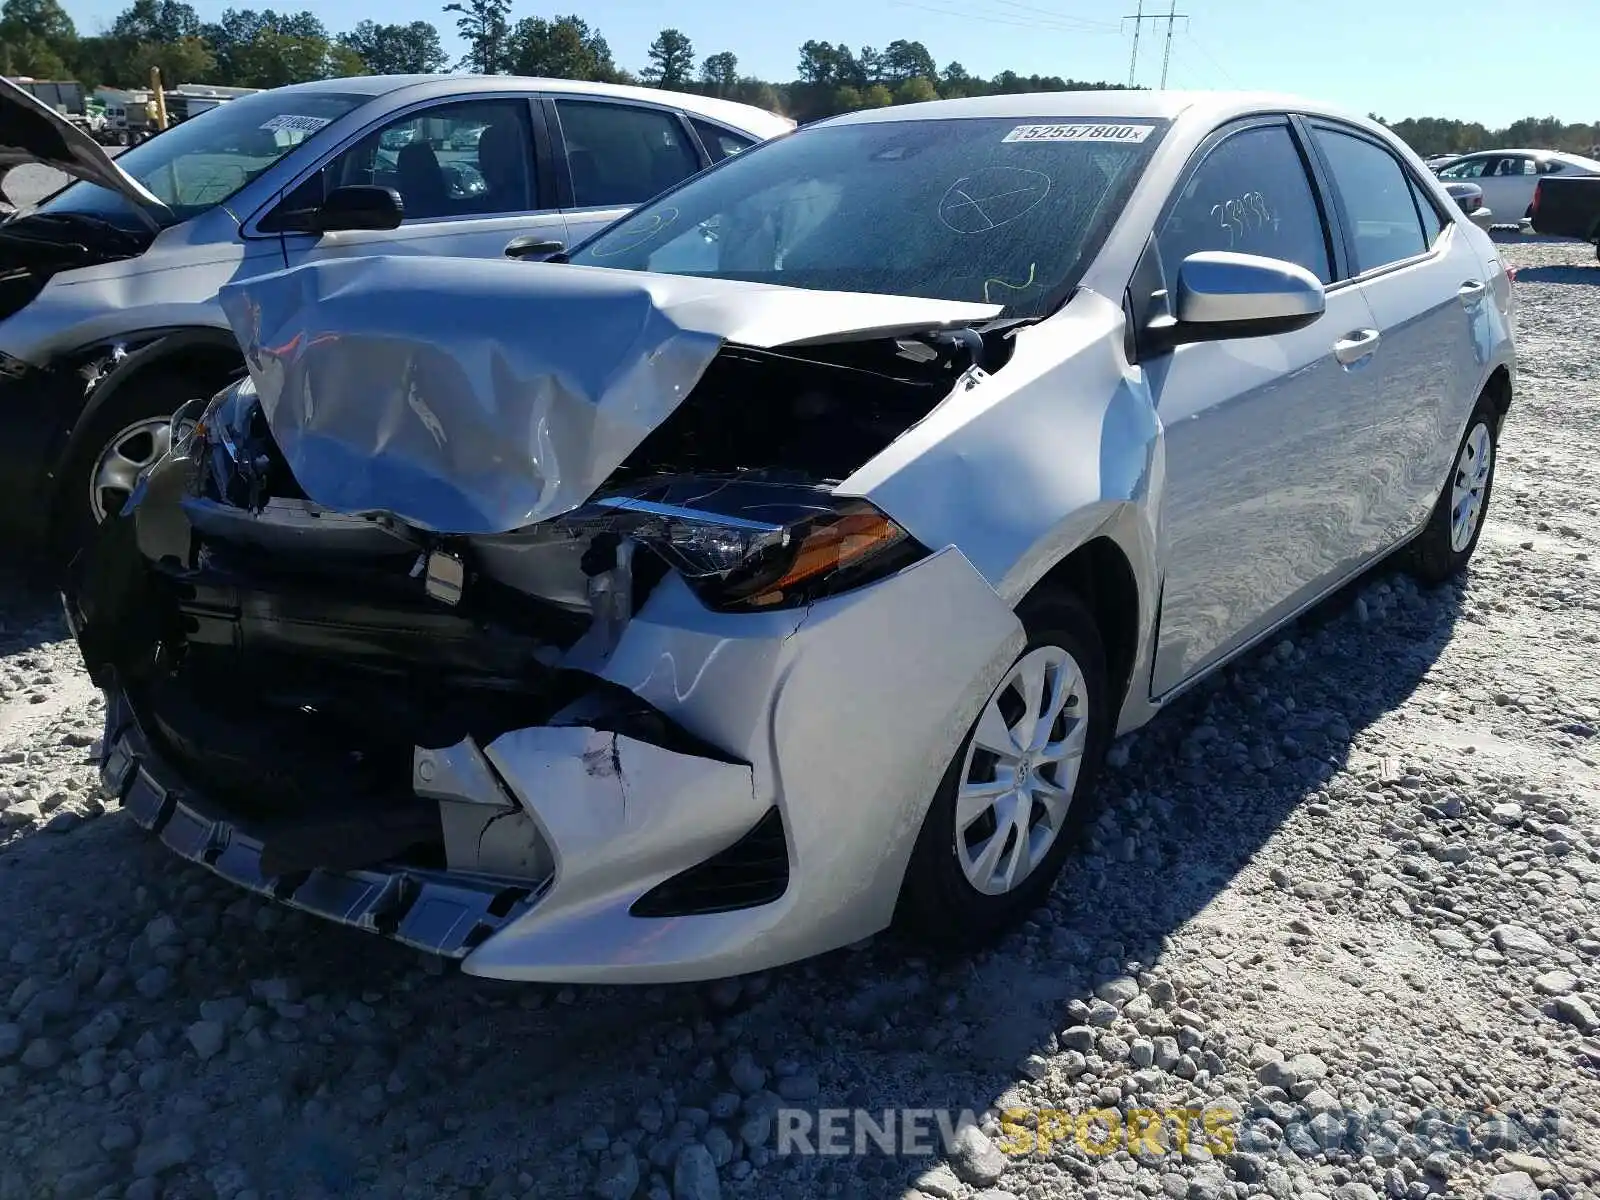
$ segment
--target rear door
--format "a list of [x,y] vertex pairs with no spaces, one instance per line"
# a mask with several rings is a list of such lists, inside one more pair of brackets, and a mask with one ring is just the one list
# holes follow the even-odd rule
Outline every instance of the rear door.
[[1243,123],[1213,136],[1185,175],[1158,230],[1157,243],[1169,296],[1184,257],[1201,251],[1230,250],[1298,263],[1329,285],[1325,315],[1305,328],[1285,335],[1184,345],[1149,364],[1150,384],[1164,431],[1166,468],[1162,507],[1166,565],[1152,693],[1162,695],[1245,644],[1356,569],[1370,539],[1362,529],[1357,497],[1365,490],[1375,448],[1370,393],[1364,383],[1374,336],[1369,311],[1357,288],[1340,284],[1344,268],[1301,134],[1285,116]]
[[617,100],[557,96],[546,103],[547,120],[555,134],[562,208],[572,245],[613,222],[640,204],[698,172],[711,161],[682,112],[667,106]]
[[1439,493],[1481,382],[1473,325],[1491,299],[1483,265],[1456,222],[1458,216],[1436,203],[1393,150],[1365,132],[1336,122],[1312,121],[1312,138],[1331,183],[1356,286],[1370,310],[1380,339],[1365,377],[1377,433],[1364,507],[1364,550],[1373,554],[1407,537],[1426,519]]
[[[329,258],[379,254],[420,254],[491,258],[501,255],[509,240],[535,232],[561,242],[567,239],[566,223],[556,204],[555,181],[540,108],[532,95],[497,93],[410,107],[375,123],[338,150],[292,190],[279,209],[286,212],[314,206],[334,188],[352,185],[390,186],[402,195],[406,218],[395,230],[347,231],[318,235],[285,233],[285,250],[289,265]],[[272,229],[270,216],[261,229]]]

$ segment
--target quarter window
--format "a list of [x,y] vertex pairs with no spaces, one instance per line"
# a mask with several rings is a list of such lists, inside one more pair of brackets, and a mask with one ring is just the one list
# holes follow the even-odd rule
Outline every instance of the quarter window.
[[575,207],[635,205],[658,194],[699,170],[700,162],[675,114],[647,107],[582,101],[556,100],[556,105],[570,165]]
[[1185,183],[1157,240],[1170,293],[1175,287],[1177,273],[1183,259],[1197,252],[1216,250],[1241,252],[1284,260],[1303,266],[1327,284],[1332,277],[1326,231],[1300,152],[1286,125],[1269,125],[1239,131],[1214,147]]
[[1422,254],[1428,247],[1412,188],[1400,163],[1386,150],[1370,140],[1319,126],[1314,133],[1341,198],[1358,274]]
[[527,101],[519,99],[454,103],[410,113],[364,137],[325,166],[314,186],[324,189],[366,184],[393,188],[402,195],[406,220],[522,213],[535,208],[531,137]]
[[754,139],[733,132],[704,120],[693,118],[692,123],[713,163],[738,153],[754,144]]
[[1443,231],[1444,221],[1432,199],[1416,181],[1408,176],[1415,203],[1422,222],[1426,244],[1431,248]]

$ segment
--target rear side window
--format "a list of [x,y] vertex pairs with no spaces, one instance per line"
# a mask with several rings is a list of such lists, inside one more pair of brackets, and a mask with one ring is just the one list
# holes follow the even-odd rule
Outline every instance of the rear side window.
[[699,160],[678,118],[670,112],[645,107],[598,102],[559,100],[555,101],[571,170],[575,207],[638,205],[700,170]]
[[754,144],[755,139],[736,133],[701,119],[692,119],[692,123],[702,143],[713,163],[738,153]]
[[1364,138],[1318,126],[1314,133],[1341,199],[1355,258],[1355,269],[1359,274],[1424,253],[1431,242],[1425,234],[1410,180],[1398,160],[1384,148]]
[[1326,231],[1300,151],[1286,125],[1268,125],[1241,130],[1215,145],[1184,184],[1157,240],[1169,291],[1175,289],[1177,272],[1184,258],[1197,252],[1219,250],[1253,254],[1297,263],[1328,284],[1332,277]]

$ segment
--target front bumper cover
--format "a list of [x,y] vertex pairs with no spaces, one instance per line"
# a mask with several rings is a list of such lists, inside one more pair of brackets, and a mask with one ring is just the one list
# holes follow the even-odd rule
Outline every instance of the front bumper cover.
[[[838,948],[887,927],[924,813],[956,746],[1024,639],[1017,617],[960,553],[947,548],[879,583],[793,611],[740,616],[708,612],[674,576],[659,586],[628,626],[602,677],[622,695],[633,695],[695,741],[692,746],[654,738],[573,706],[547,723],[500,734],[480,750],[490,772],[436,768],[417,794],[480,806],[479,845],[495,811],[514,811],[536,824],[541,842],[524,861],[548,864],[547,878],[517,880],[485,873],[392,866],[357,870],[309,870],[274,877],[262,868],[262,844],[186,784],[156,752],[124,697],[109,692],[102,772],[107,786],[174,852],[260,895],[461,962],[467,974],[534,982],[633,983],[688,982],[761,970]],[[756,904],[667,916],[640,915],[639,901],[769,827],[776,809],[788,865],[781,895]],[[481,862],[508,862],[498,849]]]

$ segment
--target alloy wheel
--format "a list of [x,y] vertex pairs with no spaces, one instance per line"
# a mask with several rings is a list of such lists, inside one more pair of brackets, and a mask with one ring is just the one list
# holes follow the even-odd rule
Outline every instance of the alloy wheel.
[[1088,734],[1090,705],[1082,670],[1070,653],[1057,646],[1040,646],[1020,658],[984,706],[963,763],[955,803],[955,851],[966,879],[978,892],[996,897],[1014,891],[1042,862],[1064,829],[1082,764]]
[[1461,553],[1471,544],[1480,523],[1493,464],[1493,441],[1487,424],[1480,421],[1468,432],[1453,473],[1451,499],[1451,545],[1453,553]]
[[160,460],[170,449],[172,441],[172,422],[170,417],[144,418],[125,427],[108,440],[95,460],[89,478],[89,506],[96,524],[103,523],[109,515],[120,511],[141,475]]

